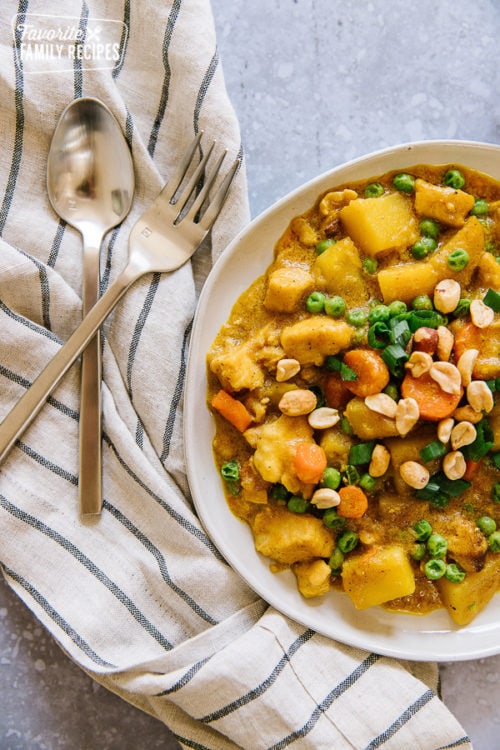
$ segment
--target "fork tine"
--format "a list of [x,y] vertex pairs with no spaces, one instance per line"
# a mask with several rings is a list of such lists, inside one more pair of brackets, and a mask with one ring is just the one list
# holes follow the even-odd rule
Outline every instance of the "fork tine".
[[201,160],[184,188],[183,188],[180,196],[170,202],[178,208],[177,221],[180,219],[180,216],[194,190],[199,183],[205,169],[207,163],[212,153],[215,143],[214,141],[208,150]]
[[[186,214],[184,218],[191,221],[195,221],[196,217],[206,198],[210,189],[214,182],[220,170],[223,161],[228,150],[224,150],[211,170],[208,176],[206,176],[203,186],[189,210]],[[215,144],[214,142],[210,151],[212,151]]]
[[215,194],[211,200],[207,209],[199,221],[199,226],[206,231],[209,231],[217,218],[223,206],[233,180],[241,164],[241,158],[236,158]]
[[200,131],[193,140],[187,149],[175,172],[171,176],[161,191],[163,197],[168,198],[169,201],[172,201],[180,187],[185,177],[194,155],[198,147],[204,131]]

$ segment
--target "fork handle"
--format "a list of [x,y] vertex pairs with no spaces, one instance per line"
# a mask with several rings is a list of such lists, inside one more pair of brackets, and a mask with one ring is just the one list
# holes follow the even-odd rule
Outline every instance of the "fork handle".
[[46,400],[93,337],[97,330],[133,282],[145,273],[144,269],[130,262],[83,319],[70,337],[49,362],[20,399],[0,424],[0,463],[3,462],[17,440],[31,423],[43,406]]

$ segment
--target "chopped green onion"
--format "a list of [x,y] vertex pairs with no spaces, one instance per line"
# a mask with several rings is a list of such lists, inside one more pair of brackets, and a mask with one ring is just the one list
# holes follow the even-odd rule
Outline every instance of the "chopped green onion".
[[324,511],[322,519],[324,525],[328,528],[337,530],[342,529],[345,525],[345,519],[339,516],[337,510],[334,508],[330,508]]
[[352,485],[358,483],[360,478],[360,474],[355,466],[351,464],[348,464],[345,469],[345,477],[347,484]]
[[500,482],[497,482],[493,485],[491,494],[494,502],[500,502]]
[[494,466],[498,469],[500,469],[500,452],[498,452],[494,454],[492,459],[493,461]]
[[404,372],[404,364],[408,361],[409,356],[400,344],[391,344],[382,351],[382,358],[387,365],[391,373],[396,377],[401,377]]
[[396,317],[390,318],[389,324],[390,340],[392,344],[399,344],[404,348],[411,338],[411,331],[407,320]]
[[430,443],[423,447],[420,451],[420,455],[422,459],[425,463],[440,457],[444,455],[447,451],[446,447],[441,441],[437,440]]
[[345,531],[339,538],[337,542],[337,546],[340,550],[344,554],[352,551],[358,544],[359,539],[357,534],[353,531]]
[[466,317],[469,313],[471,302],[471,300],[467,298],[461,298],[458,303],[457,306],[453,312],[453,316],[456,318],[461,318]]
[[384,348],[389,343],[390,337],[389,327],[383,321],[378,321],[371,325],[367,334],[367,339],[369,346],[375,349]]
[[443,315],[436,311],[431,309],[420,309],[416,310],[412,310],[409,315],[408,320],[408,325],[412,334],[420,327],[427,327],[436,329],[441,325],[445,324],[446,320]]
[[500,293],[490,288],[489,288],[485,295],[483,299],[484,304],[488,306],[496,312],[500,312]]
[[350,447],[348,460],[350,465],[361,465],[370,463],[371,458],[375,445],[375,441],[368,441],[355,444]]
[[484,417],[479,423],[475,425],[476,429],[476,437],[474,441],[461,449],[463,454],[466,459],[476,462],[488,453],[494,445],[494,436],[493,431],[486,417]]
[[231,460],[222,465],[220,471],[223,478],[227,481],[233,482],[239,480],[240,476],[240,470],[238,462],[235,460]]

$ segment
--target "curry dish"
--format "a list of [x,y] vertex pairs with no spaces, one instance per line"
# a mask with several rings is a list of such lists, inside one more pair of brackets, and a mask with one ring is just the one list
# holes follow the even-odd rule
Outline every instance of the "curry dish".
[[333,589],[345,592],[358,610],[378,605],[394,611],[421,615],[445,607],[456,625],[468,625],[500,588],[500,183],[460,165],[422,166],[336,187],[321,195],[311,209],[293,219],[277,243],[272,265],[240,296],[207,354],[208,404],[217,426],[213,448],[228,504],[235,515],[249,524],[257,551],[270,559],[273,571],[292,570],[303,598],[321,597]]

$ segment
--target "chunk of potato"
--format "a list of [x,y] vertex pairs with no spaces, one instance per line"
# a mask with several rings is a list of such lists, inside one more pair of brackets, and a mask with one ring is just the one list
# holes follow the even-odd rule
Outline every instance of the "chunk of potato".
[[333,427],[321,431],[319,443],[325,452],[327,459],[328,465],[338,468],[344,467],[348,462],[349,452],[353,442],[352,439],[337,427]]
[[479,263],[479,277],[480,283],[485,289],[490,287],[498,291],[500,290],[500,264],[492,253],[486,251],[482,256]]
[[223,388],[231,392],[236,392],[245,389],[251,390],[262,386],[264,382],[264,374],[263,370],[255,360],[251,342],[245,342],[241,344],[234,346],[212,357],[209,362],[210,369],[218,378]]
[[352,555],[347,557],[343,564],[342,571],[342,580],[344,589],[357,609],[365,609],[394,599],[412,594],[415,589],[415,580],[412,568],[404,549],[397,545],[376,546],[359,555]]
[[377,198],[355,199],[339,211],[342,223],[347,232],[361,250],[370,256],[377,256],[392,250],[406,247],[414,243],[419,238],[418,224],[412,208],[411,201],[399,193],[391,193]]
[[315,559],[317,560],[305,561],[296,563],[291,567],[297,579],[297,585],[300,593],[306,598],[311,598],[321,596],[327,593],[330,589],[331,573],[331,567],[322,559]]
[[256,470],[266,482],[283,484],[291,492],[309,496],[313,486],[305,484],[298,479],[293,469],[293,461],[297,443],[302,442],[313,442],[313,429],[309,426],[306,416],[293,417],[281,415],[278,419],[247,430],[244,434],[245,439],[255,450],[253,457],[253,463]]
[[[455,279],[464,286],[468,286],[475,270],[478,266],[484,253],[484,231],[477,217],[471,216],[461,228],[445,243],[434,253],[429,258],[429,263],[438,274],[438,280],[449,278]],[[465,249],[469,256],[469,261],[462,271],[453,271],[448,264],[448,257],[456,249]]]
[[273,270],[269,276],[264,302],[264,306],[271,311],[288,313],[297,310],[305,295],[310,293],[314,287],[314,280],[309,271],[298,266],[284,266]]
[[379,271],[377,277],[383,300],[387,304],[398,299],[408,303],[419,295],[427,295],[432,296],[434,289],[440,278],[438,272],[429,262],[418,261],[404,264],[393,265]]
[[343,321],[338,321],[328,317],[319,315],[306,318],[284,328],[281,335],[281,345],[288,357],[297,359],[301,365],[311,365],[321,366],[326,356],[336,354],[350,345],[353,334],[353,328]]
[[464,626],[468,624],[484,609],[500,586],[500,554],[489,558],[482,570],[474,573],[468,573],[464,580],[459,583],[450,582],[444,577],[435,582],[443,604],[449,612],[454,622],[460,626]]
[[437,518],[433,521],[433,529],[447,538],[449,556],[468,573],[477,571],[483,568],[488,546],[487,539],[474,522],[465,518],[459,513],[452,515],[448,514],[441,519]]
[[474,205],[474,197],[466,192],[448,187],[431,184],[422,179],[416,179],[415,184],[415,210],[421,216],[432,218],[441,223],[454,227],[462,227],[466,216]]
[[326,528],[321,519],[315,517],[308,514],[294,514],[284,507],[280,506],[266,506],[256,514],[252,524],[255,546],[258,552],[282,564],[290,564],[314,558],[327,558],[331,555],[334,544],[332,532]]
[[317,286],[330,294],[340,294],[345,297],[356,299],[356,304],[366,301],[368,297],[362,274],[362,265],[358,249],[350,237],[345,237],[329,247],[315,259],[312,269],[313,275]]
[[349,401],[345,410],[345,415],[355,435],[363,440],[371,440],[376,438],[380,439],[398,435],[399,434],[396,428],[395,420],[384,415],[382,415],[368,408],[362,398],[356,397]]

